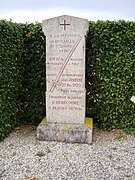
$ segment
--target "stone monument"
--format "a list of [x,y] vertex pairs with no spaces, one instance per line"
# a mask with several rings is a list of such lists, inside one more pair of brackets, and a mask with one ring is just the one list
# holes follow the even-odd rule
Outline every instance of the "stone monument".
[[88,20],[70,16],[65,15],[49,19],[43,21],[43,31],[46,37],[46,120],[44,119],[37,129],[37,136],[39,140],[55,141],[70,142],[74,143],[75,142],[88,143],[89,145],[92,141],[92,119],[88,118],[85,118],[85,68],[85,37],[87,33],[89,25]]

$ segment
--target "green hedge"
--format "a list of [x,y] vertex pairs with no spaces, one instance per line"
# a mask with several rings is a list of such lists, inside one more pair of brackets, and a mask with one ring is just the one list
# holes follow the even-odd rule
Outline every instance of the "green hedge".
[[22,30],[18,24],[14,24],[14,23],[1,20],[0,23],[0,139],[2,139],[16,126],[20,123],[20,118],[22,115],[21,105],[20,94],[22,88],[23,70],[22,57],[23,49],[23,41]]
[[122,128],[135,128],[135,104],[129,100],[135,93],[135,22],[116,21],[112,22],[108,21],[105,22],[101,21],[97,21],[96,23],[90,21],[90,31],[88,39],[91,45],[90,50],[87,54],[87,75],[86,82],[88,88],[87,91],[87,113],[88,113],[98,120],[100,127],[105,129]]
[[[130,128],[135,129],[135,104],[129,100],[135,93],[135,35],[135,22],[115,21],[111,22],[96,21],[98,22],[90,22],[90,30],[86,40],[86,77],[87,101],[86,112],[87,116],[92,116],[101,128],[111,130],[109,129],[120,128],[126,129]],[[45,38],[42,29],[41,24],[38,23],[34,24],[20,24],[4,21],[0,21],[0,38],[1,42],[0,47],[0,123],[0,139],[3,139],[13,128],[21,123],[31,123],[38,124],[45,115]]]
[[23,56],[24,62],[24,70],[25,68],[24,74],[23,85],[23,94],[22,98],[24,115],[23,117],[23,121],[34,123],[36,125],[38,124],[45,115],[45,37],[42,31],[42,29],[41,24],[37,23],[35,24],[27,24],[23,27],[24,47],[24,52]]

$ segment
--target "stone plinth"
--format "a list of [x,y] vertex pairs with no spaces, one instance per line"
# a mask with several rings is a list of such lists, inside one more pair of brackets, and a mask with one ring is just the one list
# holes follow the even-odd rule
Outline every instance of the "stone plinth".
[[37,130],[37,138],[40,140],[50,141],[54,141],[70,143],[82,143],[91,144],[92,142],[92,135],[93,121],[91,118],[87,118],[85,119],[85,123],[84,125],[78,124],[69,124],[51,123],[47,123],[45,119],[44,119],[38,127]]

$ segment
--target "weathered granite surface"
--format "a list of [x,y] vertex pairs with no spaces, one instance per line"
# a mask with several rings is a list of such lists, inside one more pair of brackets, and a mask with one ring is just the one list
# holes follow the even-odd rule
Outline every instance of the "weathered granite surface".
[[84,124],[85,114],[85,54],[85,37],[88,30],[88,20],[71,16],[65,15],[49,19],[43,21],[43,31],[46,37],[46,114],[47,122],[58,123],[69,123]]
[[[58,141],[70,143],[84,143],[91,144],[92,140],[92,119],[88,118],[85,119],[86,92],[85,87],[85,37],[87,33],[88,29],[88,20],[71,16],[65,15],[49,19],[43,21],[43,31],[46,37],[46,124],[42,123],[38,126],[37,131],[37,137],[39,140],[54,141]],[[85,121],[89,121],[89,124],[85,123]]]
[[49,123],[45,122],[45,118],[43,121],[38,127],[37,130],[37,137],[39,140],[52,141],[56,141],[70,143],[82,143],[91,144],[92,142],[92,133],[93,123],[91,118],[87,118],[86,120],[87,120],[86,124],[82,125],[78,124],[71,124]]

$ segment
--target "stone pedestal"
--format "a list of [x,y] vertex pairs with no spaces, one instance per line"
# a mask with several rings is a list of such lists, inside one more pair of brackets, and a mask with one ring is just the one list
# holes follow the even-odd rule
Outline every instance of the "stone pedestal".
[[50,141],[54,141],[70,143],[82,143],[91,144],[92,142],[92,134],[93,120],[90,118],[85,118],[85,123],[84,125],[78,124],[65,124],[57,123],[47,123],[45,118],[40,124],[37,129],[37,138],[40,140]]

